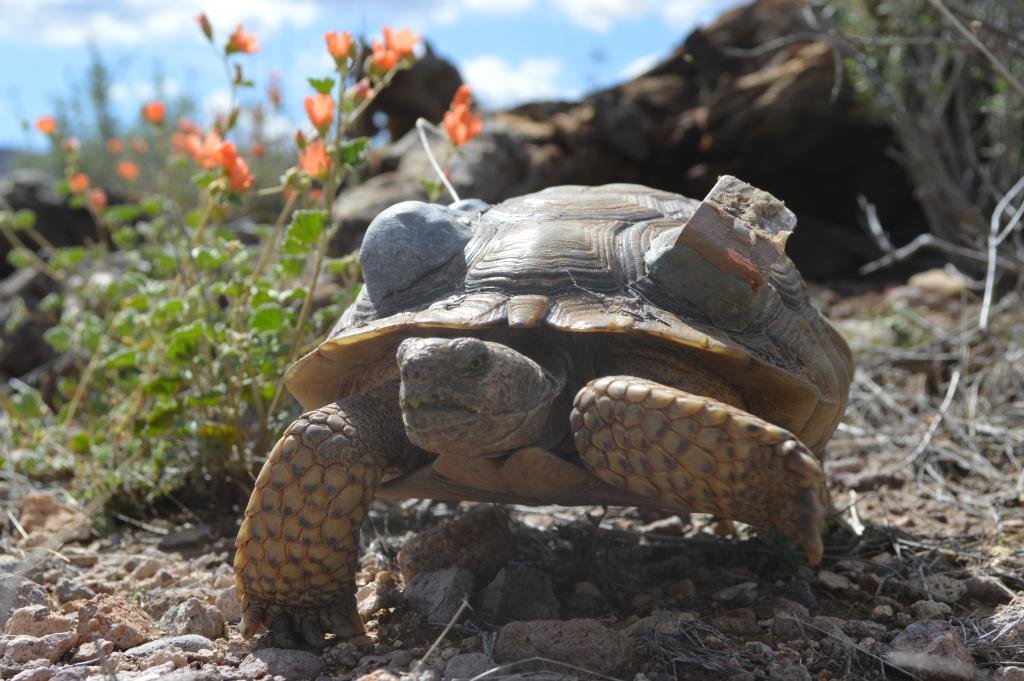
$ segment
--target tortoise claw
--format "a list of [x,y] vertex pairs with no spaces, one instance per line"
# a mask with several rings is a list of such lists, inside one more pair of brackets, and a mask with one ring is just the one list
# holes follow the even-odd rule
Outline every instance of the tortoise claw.
[[320,623],[319,617],[312,615],[307,615],[301,618],[299,627],[304,641],[307,645],[316,648],[321,648],[325,645],[323,628]]

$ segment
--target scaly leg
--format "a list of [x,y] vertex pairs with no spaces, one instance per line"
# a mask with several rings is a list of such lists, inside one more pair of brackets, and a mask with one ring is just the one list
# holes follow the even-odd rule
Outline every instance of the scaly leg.
[[665,508],[703,512],[760,526],[778,528],[801,543],[811,564],[818,564],[823,553],[821,531],[829,504],[823,468],[813,454],[790,432],[731,405],[632,376],[608,376],[590,382],[577,393],[571,418],[576,447],[583,461],[601,480],[650,498],[654,504]]
[[363,633],[363,625],[356,610],[354,580],[360,527],[385,467],[408,450],[398,406],[398,388],[396,383],[358,394],[305,414],[294,421],[274,448],[259,475],[236,541],[235,574],[243,609],[240,631],[246,639],[254,635],[263,624],[269,627],[277,645],[294,648],[300,640],[314,647],[322,646],[325,627],[342,639]]

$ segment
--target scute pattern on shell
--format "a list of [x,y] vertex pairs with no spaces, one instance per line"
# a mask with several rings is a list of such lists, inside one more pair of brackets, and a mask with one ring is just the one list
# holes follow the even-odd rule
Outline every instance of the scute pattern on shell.
[[[783,256],[772,269],[759,311],[745,329],[727,331],[716,326],[690,301],[671,295],[645,276],[644,253],[658,233],[683,225],[700,202],[682,196],[637,185],[617,184],[596,187],[562,186],[515,198],[486,210],[468,224],[474,232],[461,258],[402,292],[382,315],[364,294],[347,310],[322,346],[295,365],[287,377],[289,387],[308,410],[349,393],[360,384],[362,368],[391,351],[400,339],[415,334],[493,334],[497,336],[509,325],[509,310],[521,296],[529,296],[531,309],[543,311],[534,322],[567,332],[637,333],[675,344],[684,352],[697,353],[704,364],[723,375],[749,396],[751,411],[796,433],[813,451],[820,452],[845,409],[852,364],[848,348],[810,303],[802,278],[790,260]],[[547,297],[548,306],[538,305],[537,297]]]

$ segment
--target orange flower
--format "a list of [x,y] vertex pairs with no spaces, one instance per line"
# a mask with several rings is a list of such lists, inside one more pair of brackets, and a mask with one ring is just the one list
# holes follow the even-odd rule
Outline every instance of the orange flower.
[[312,123],[322,134],[333,120],[334,112],[334,102],[332,96],[325,94],[319,93],[304,99],[305,108],[309,118]]
[[178,121],[178,129],[183,133],[188,134],[201,135],[203,131],[199,126],[189,119],[183,118]]
[[39,116],[35,122],[35,127],[41,132],[47,135],[53,135],[56,129],[56,119],[53,115]]
[[229,54],[239,52],[251,54],[256,53],[259,49],[259,42],[255,35],[244,32],[241,24],[239,24],[231,35],[228,43],[226,47],[226,53]]
[[138,179],[140,172],[139,166],[134,162],[126,160],[121,160],[117,166],[117,172],[122,178],[129,182],[133,182]]
[[313,188],[308,191],[308,196],[312,201],[317,202],[321,200],[323,196],[322,190],[317,188]]
[[477,136],[482,128],[483,121],[481,116],[473,114],[471,110],[472,97],[469,87],[463,83],[458,89],[454,95],[450,109],[444,115],[443,124],[452,142],[457,146],[463,145]]
[[198,159],[199,154],[202,146],[202,139],[198,134],[194,134],[181,132],[177,132],[171,135],[171,145],[174,152],[188,156],[194,160]]
[[331,165],[331,159],[327,154],[325,145],[320,140],[307,145],[304,152],[300,154],[299,159],[300,168],[309,175],[313,177],[319,177],[329,169]]
[[413,49],[421,38],[408,29],[401,29],[394,33],[385,25],[382,29],[387,49],[395,51],[401,56],[413,56]]
[[123,143],[120,139],[116,138],[109,138],[106,143],[106,148],[109,153],[114,155],[122,153],[124,149]]
[[108,198],[105,191],[101,188],[96,187],[91,190],[89,198],[89,202],[95,211],[101,211],[108,205]]
[[89,187],[89,178],[87,174],[83,173],[78,173],[68,178],[68,185],[72,192],[79,193],[83,192]]
[[133,151],[138,154],[145,154],[148,149],[148,144],[145,139],[140,137],[136,137],[132,139],[131,144]]
[[164,103],[159,101],[152,101],[145,104],[142,108],[142,113],[144,118],[151,123],[155,125],[160,125],[164,120],[166,113],[166,107]]
[[401,58],[401,54],[395,50],[389,49],[384,45],[375,41],[372,46],[372,61],[380,70],[385,72],[389,71],[395,67]]
[[352,35],[347,32],[340,32],[330,31],[325,34],[325,39],[328,51],[338,64],[351,54],[353,43]]
[[240,156],[234,155],[229,166],[224,166],[228,173],[228,186],[231,191],[240,193],[248,190],[254,185],[254,176],[250,173],[248,163]]
[[250,152],[254,157],[258,158],[262,158],[266,153],[266,148],[263,143],[258,141],[253,141],[250,146]]
[[213,30],[209,20],[205,12],[202,12],[196,16],[196,20],[200,27],[204,35],[208,40],[212,40],[213,34]]
[[351,97],[357,102],[374,97],[375,93],[368,78],[363,78],[351,88],[350,93]]

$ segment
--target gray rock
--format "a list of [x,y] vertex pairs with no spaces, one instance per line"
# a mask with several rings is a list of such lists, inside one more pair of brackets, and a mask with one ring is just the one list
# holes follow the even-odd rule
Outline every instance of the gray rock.
[[560,605],[554,592],[550,578],[545,572],[528,566],[512,565],[502,569],[490,584],[481,591],[479,598],[479,613],[493,622],[501,624],[513,621],[523,621],[557,619],[559,617]]
[[722,589],[715,594],[715,600],[725,604],[736,606],[748,606],[753,605],[756,600],[758,591],[757,583],[752,581],[748,581]]
[[972,656],[951,627],[949,623],[941,620],[923,620],[912,623],[892,641],[892,651],[886,655],[887,661],[916,675],[924,681],[968,681],[972,678],[975,667]]
[[813,678],[807,668],[802,664],[794,660],[790,660],[775,664],[769,665],[769,679],[772,681],[812,681]]
[[43,636],[69,631],[74,627],[70,619],[58,614],[52,614],[47,606],[36,604],[17,609],[10,616],[4,628],[5,633],[16,635]]
[[403,593],[403,597],[410,608],[420,613],[427,622],[446,624],[454,617],[464,599],[472,593],[475,579],[471,571],[460,568],[449,568],[442,570],[418,573],[407,585]]
[[827,589],[834,591],[845,591],[854,588],[853,583],[846,576],[827,570],[819,570],[817,577],[817,583]]
[[84,640],[89,640],[94,636],[111,641],[117,650],[124,650],[140,645],[151,638],[150,633],[153,627],[152,619],[138,607],[119,598],[106,594],[101,594],[80,606],[78,613],[78,634]]
[[471,679],[483,673],[496,666],[492,658],[484,653],[475,652],[456,655],[449,659],[444,670],[444,681],[452,681],[456,679]]
[[26,669],[18,673],[10,679],[12,681],[48,681],[56,674],[56,669],[52,667],[40,667],[32,669]]
[[555,620],[510,623],[501,628],[495,643],[494,654],[495,660],[500,663],[512,662],[533,657],[543,657],[578,666],[600,674],[615,675],[628,669],[632,656],[632,641],[624,632],[610,629],[594,620],[578,619],[565,621]]
[[41,637],[27,636],[17,636],[8,642],[4,650],[4,658],[17,664],[21,664],[42,658],[46,659],[51,663],[55,662],[74,647],[78,640],[77,632],[69,632],[56,633]]
[[160,621],[160,629],[170,635],[196,634],[210,639],[219,638],[223,634],[225,626],[225,619],[223,615],[217,608],[198,598],[193,597],[166,612]]
[[366,618],[383,609],[395,606],[401,601],[401,594],[394,586],[374,581],[359,588],[356,594],[357,610],[362,617]]
[[912,617],[919,620],[942,619],[948,619],[952,614],[952,608],[947,604],[939,601],[921,600],[912,604],[910,609]]
[[238,669],[239,673],[246,679],[257,679],[267,675],[281,676],[288,680],[305,680],[313,678],[322,671],[324,664],[320,657],[310,652],[277,648],[265,648],[253,652],[244,659]]
[[217,594],[215,602],[216,608],[220,610],[225,620],[230,623],[236,623],[240,621],[242,614],[242,608],[236,585],[233,585],[223,589]]
[[993,672],[993,679],[996,681],[1024,681],[1024,668],[1016,666],[1010,666],[1006,667],[1000,667]]
[[431,271],[437,269],[461,253],[471,234],[471,229],[457,221],[455,212],[439,205],[406,200],[390,207],[379,214],[368,227],[364,236],[359,256],[368,295],[375,306],[380,306],[388,296],[404,289]]
[[194,634],[173,636],[155,640],[129,649],[124,652],[127,657],[141,657],[146,656],[169,647],[175,646],[187,652],[195,652],[206,649],[211,650],[216,649],[216,644],[207,637]]
[[964,581],[967,593],[971,597],[983,603],[996,605],[1008,602],[1013,598],[1013,592],[1009,589],[997,578],[985,575],[973,575]]
[[96,595],[95,591],[79,580],[75,578],[63,577],[57,580],[56,589],[56,594],[58,602],[65,603],[76,600],[87,600],[92,598]]
[[797,618],[785,611],[776,611],[773,620],[772,627],[772,631],[776,638],[781,641],[792,641],[802,639],[806,636],[805,628]]
[[934,574],[922,579],[912,582],[913,590],[923,599],[939,601],[945,603],[954,604],[960,601],[967,593],[967,585],[961,580],[942,574]]
[[485,212],[490,209],[491,205],[481,199],[475,198],[466,198],[456,202],[451,203],[448,207],[452,210],[463,212]]
[[8,619],[15,610],[30,605],[48,605],[48,599],[46,591],[42,586],[26,578],[14,573],[0,574],[0,627],[5,626]]

